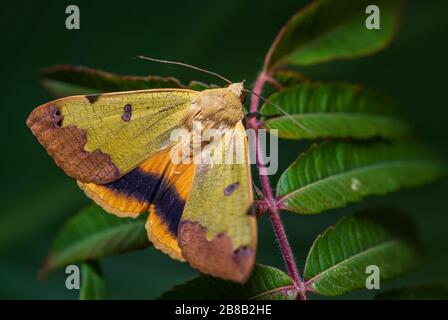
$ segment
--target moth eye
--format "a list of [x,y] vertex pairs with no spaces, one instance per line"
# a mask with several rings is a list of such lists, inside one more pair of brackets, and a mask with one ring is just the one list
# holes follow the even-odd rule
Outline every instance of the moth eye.
[[244,104],[246,101],[246,93],[244,92],[242,92],[240,96],[241,103]]

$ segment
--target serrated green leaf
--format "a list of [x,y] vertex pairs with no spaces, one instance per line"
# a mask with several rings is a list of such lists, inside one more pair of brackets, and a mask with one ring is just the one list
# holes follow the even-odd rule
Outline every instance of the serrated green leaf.
[[443,172],[443,167],[434,157],[431,152],[420,144],[408,142],[376,142],[365,143],[357,142],[337,141],[315,145],[297,159],[281,176],[277,185],[277,194],[284,208],[290,211],[306,214],[318,213],[329,209],[342,207],[348,203],[362,200],[365,196],[374,195],[380,195],[395,191],[403,187],[417,186],[432,181],[440,176]]
[[174,299],[185,299],[189,300],[204,299],[210,300],[223,299],[246,299],[269,300],[295,300],[297,296],[297,292],[289,276],[283,272],[275,268],[258,264],[254,268],[253,272],[247,282],[243,285],[203,275],[180,285],[176,286],[161,296],[161,299],[173,300]]
[[79,300],[104,300],[108,298],[106,282],[102,274],[99,264],[96,262],[84,262],[81,266],[81,284],[80,291]]
[[44,271],[48,271],[65,265],[88,260],[95,260],[101,257],[118,254],[137,249],[145,248],[150,245],[145,228],[146,217],[143,215],[136,219],[128,218],[119,218],[106,212],[99,207],[92,204],[83,209],[77,214],[67,221],[60,231],[54,242],[44,267]]
[[[273,69],[283,64],[300,65],[309,65],[344,58],[353,58],[371,54],[384,48],[393,38],[396,32],[400,18],[401,7],[401,1],[379,0],[374,2],[363,0],[319,0],[313,2],[295,15],[288,22],[282,29],[271,47],[265,61],[265,70]],[[380,12],[380,29],[367,29],[365,23],[368,16],[366,9],[370,4],[378,5]]]
[[270,104],[265,103],[262,107],[260,112],[263,116],[262,122],[269,129],[276,129],[279,137],[289,139],[311,139],[332,137],[337,138],[345,138],[349,137],[361,139],[376,137],[391,138],[399,138],[407,134],[409,129],[408,125],[397,117],[397,111],[392,101],[388,98],[375,93],[360,86],[346,83],[335,83],[307,82],[289,88],[269,96],[269,101],[283,108],[290,116],[286,116]]
[[171,77],[147,76],[124,76],[81,66],[63,65],[57,65],[43,70],[41,76],[43,85],[50,93],[56,97],[62,97],[71,95],[123,91],[164,88],[190,88],[196,90],[203,90],[210,86],[197,81],[192,81],[189,85],[185,85],[175,78]]
[[386,291],[380,293],[375,296],[375,299],[382,300],[448,300],[448,285],[428,284],[430,285],[422,285],[397,289],[393,289]]
[[344,218],[333,227],[328,229],[316,239],[308,255],[305,266],[304,276],[310,289],[318,294],[328,296],[335,296],[344,294],[353,290],[366,287],[371,271],[366,270],[369,265],[378,266],[380,280],[392,279],[414,269],[420,260],[419,246],[414,225],[407,216],[390,209],[383,208],[364,211]]

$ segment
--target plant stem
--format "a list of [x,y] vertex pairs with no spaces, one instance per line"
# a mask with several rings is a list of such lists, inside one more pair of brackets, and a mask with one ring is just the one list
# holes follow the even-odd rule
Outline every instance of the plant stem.
[[[262,155],[261,145],[258,139],[258,130],[261,125],[260,121],[255,117],[252,117],[248,122],[248,126],[256,130],[257,132],[255,136],[256,154],[256,161],[263,193],[271,221],[287,271],[293,282],[299,294],[299,299],[306,300],[306,288],[299,274],[298,270],[284,227],[280,214],[278,205],[273,193]],[[272,78],[263,71],[258,77],[254,86],[251,98],[250,112],[255,114],[258,110],[259,104],[259,99],[258,95],[260,95],[266,82],[272,82]]]

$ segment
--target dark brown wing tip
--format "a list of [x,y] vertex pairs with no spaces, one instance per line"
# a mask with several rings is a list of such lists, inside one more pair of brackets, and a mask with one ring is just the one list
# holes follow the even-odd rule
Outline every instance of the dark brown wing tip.
[[184,257],[190,264],[193,267],[204,273],[227,280],[243,283],[248,279],[252,271],[255,261],[255,248],[241,247],[234,251],[231,240],[225,233],[220,233],[211,241],[206,240],[206,228],[201,226],[199,223],[186,220],[181,222],[178,231],[178,241]]
[[48,153],[52,156],[58,166],[63,169],[66,174],[83,182],[91,182],[99,184],[103,184],[115,180],[120,176],[120,172],[112,161],[110,156],[98,150],[91,152],[85,151],[84,148],[87,141],[87,131],[76,127],[72,125],[62,125],[64,120],[58,107],[50,103],[48,103],[34,109],[29,116],[27,120],[27,125],[38,140],[45,148]]

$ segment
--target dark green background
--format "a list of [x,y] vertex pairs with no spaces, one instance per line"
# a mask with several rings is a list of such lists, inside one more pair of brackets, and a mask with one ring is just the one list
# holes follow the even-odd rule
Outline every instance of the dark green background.
[[[10,2],[3,4],[0,14],[1,45],[0,60],[2,64],[0,82],[2,151],[1,155],[0,276],[0,298],[76,299],[78,293],[64,289],[65,273],[61,270],[50,275],[46,282],[37,281],[36,274],[57,231],[66,219],[88,201],[73,181],[61,172],[31,134],[25,124],[26,117],[33,108],[52,98],[39,86],[38,72],[40,68],[57,63],[80,64],[118,73],[143,75],[150,74],[175,76],[183,80],[196,79],[208,82],[217,81],[205,75],[176,67],[155,64],[132,58],[139,54],[183,61],[214,70],[235,81],[246,79],[250,85],[261,67],[264,55],[281,25],[307,1],[241,1],[127,1],[46,1]],[[447,159],[447,66],[448,1],[412,1],[408,4],[401,31],[391,47],[377,55],[351,61],[343,61],[302,69],[307,76],[316,79],[358,82],[389,93],[398,98],[403,107],[403,116],[410,120],[417,134],[434,148],[443,159]],[[446,180],[424,188],[404,190],[390,196],[370,198],[366,202],[314,216],[303,216],[285,213],[284,220],[299,266],[303,266],[307,251],[315,237],[344,214],[372,204],[390,204],[405,210],[415,218],[428,253],[426,262],[419,271],[384,285],[384,287],[413,283],[448,281],[447,233],[448,213],[446,204],[448,184]],[[194,277],[197,273],[187,265],[176,262],[153,248],[143,251],[104,259],[102,263],[113,298],[154,298],[173,285]],[[267,217],[262,217],[259,223],[260,229],[259,262],[283,268],[282,263]],[[73,3],[79,5],[81,12],[81,31],[65,30],[65,6]],[[287,142],[281,145],[280,164],[282,170],[296,157],[303,144]],[[366,299],[375,292],[359,291],[345,297]]]

